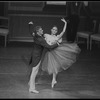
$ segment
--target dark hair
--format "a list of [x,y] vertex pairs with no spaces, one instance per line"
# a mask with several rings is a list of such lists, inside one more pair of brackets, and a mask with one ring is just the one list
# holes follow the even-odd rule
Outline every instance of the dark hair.
[[57,28],[57,32],[58,31],[58,27],[55,25],[54,24],[52,28],[55,27]]
[[37,33],[37,31],[41,28],[43,28],[41,26],[37,26],[34,28],[34,32]]
[[53,25],[53,27],[57,27],[58,28],[56,25]]

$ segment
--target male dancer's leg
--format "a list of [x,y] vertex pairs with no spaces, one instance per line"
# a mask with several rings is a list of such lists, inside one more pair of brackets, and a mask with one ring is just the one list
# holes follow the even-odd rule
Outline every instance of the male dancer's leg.
[[30,77],[29,86],[30,84],[29,92],[38,93],[40,92],[36,90],[35,89],[35,79],[38,72],[41,61],[40,61],[37,66],[32,68],[32,72]]

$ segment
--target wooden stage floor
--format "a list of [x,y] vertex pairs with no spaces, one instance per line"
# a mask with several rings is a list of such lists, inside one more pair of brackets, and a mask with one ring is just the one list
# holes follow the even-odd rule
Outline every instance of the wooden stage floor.
[[[58,75],[57,79],[58,83],[55,86],[53,90],[51,87],[51,79],[52,77],[45,73],[42,73],[41,78],[39,74],[38,74],[37,78],[37,82],[36,87],[40,92],[39,94],[29,93],[28,90],[28,73],[27,75],[28,70],[27,61],[29,60],[32,49],[32,43],[28,43],[12,42],[8,44],[6,48],[5,48],[2,46],[0,46],[0,98],[23,98],[27,99],[34,98],[41,98],[39,99],[46,98],[55,98],[53,99],[62,98],[75,98],[73,99],[80,98],[78,99],[85,98],[100,98],[100,47],[94,46],[92,50],[92,51],[87,50],[85,45],[79,45],[82,51],[81,52],[76,63],[73,64],[68,70],[60,72]],[[27,59],[26,61],[24,60]]]

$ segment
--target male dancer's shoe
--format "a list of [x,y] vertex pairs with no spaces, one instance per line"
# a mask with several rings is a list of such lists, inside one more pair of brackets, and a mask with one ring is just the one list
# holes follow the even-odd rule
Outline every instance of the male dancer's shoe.
[[[29,88],[29,92],[34,93],[38,93],[40,92],[34,89],[30,88]],[[29,87],[30,85],[30,82],[28,82]]]
[[29,89],[29,92],[34,93],[38,93],[40,92],[34,89]]

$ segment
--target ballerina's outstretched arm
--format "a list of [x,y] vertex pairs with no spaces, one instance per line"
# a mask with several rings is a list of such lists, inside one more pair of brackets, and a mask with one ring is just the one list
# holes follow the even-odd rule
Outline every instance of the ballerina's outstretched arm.
[[66,30],[67,24],[66,20],[63,18],[61,19],[65,24],[61,33],[57,36],[59,41],[60,38],[61,39]]

